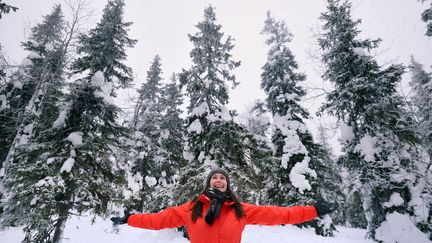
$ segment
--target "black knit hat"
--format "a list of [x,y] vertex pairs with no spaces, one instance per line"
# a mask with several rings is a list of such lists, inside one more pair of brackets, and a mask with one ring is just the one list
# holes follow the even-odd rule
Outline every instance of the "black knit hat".
[[224,175],[226,179],[227,183],[227,189],[231,188],[230,187],[230,180],[228,174],[225,170],[221,169],[213,169],[215,170],[210,171],[206,179],[205,189],[209,188],[210,186],[210,181],[213,175],[219,173]]

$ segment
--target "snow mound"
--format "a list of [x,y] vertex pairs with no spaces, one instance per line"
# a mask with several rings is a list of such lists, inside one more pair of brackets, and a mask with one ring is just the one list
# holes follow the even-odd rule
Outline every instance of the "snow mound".
[[431,243],[431,241],[427,238],[425,234],[420,231],[412,222],[409,217],[409,216],[395,212],[386,216],[386,219],[376,231],[376,238],[385,242],[386,243]]

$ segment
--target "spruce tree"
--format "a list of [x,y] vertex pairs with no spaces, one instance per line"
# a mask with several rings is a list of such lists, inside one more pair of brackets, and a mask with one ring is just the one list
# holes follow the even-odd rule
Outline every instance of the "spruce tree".
[[179,108],[183,103],[183,96],[177,80],[177,76],[173,74],[171,78],[171,82],[164,85],[161,92],[162,104],[164,109],[162,115],[162,121],[160,127],[161,136],[160,137],[161,154],[165,158],[165,162],[161,168],[165,175],[165,185],[159,189],[158,196],[162,202],[163,199],[164,201],[163,205],[167,206],[175,204],[173,195],[175,188],[178,183],[180,174],[182,170],[186,165],[186,161],[183,156],[185,132],[184,125],[184,121],[181,117],[183,111]]
[[235,77],[230,71],[239,66],[240,62],[232,60],[231,51],[234,47],[231,37],[224,38],[220,25],[216,23],[214,8],[210,6],[204,10],[204,19],[196,25],[198,32],[188,36],[194,47],[190,53],[192,60],[192,66],[181,74],[181,82],[185,87],[191,103],[188,107],[185,159],[189,161],[187,166],[182,171],[176,197],[176,202],[184,202],[202,190],[205,177],[209,170],[216,167],[227,169],[232,177],[233,189],[244,199],[250,199],[255,185],[250,167],[246,161],[245,154],[247,147],[244,143],[248,135],[246,128],[233,121],[234,111],[230,111],[225,107],[229,99],[228,91],[230,83],[234,88],[237,84]]
[[246,127],[248,131],[254,138],[246,140],[249,148],[247,152],[248,160],[256,176],[257,187],[256,204],[264,204],[271,203],[271,201],[268,194],[266,181],[267,182],[271,180],[271,178],[276,181],[274,172],[273,165],[277,163],[277,158],[273,156],[272,145],[270,137],[270,130],[271,126],[270,121],[270,115],[265,108],[265,104],[261,100],[256,100],[251,108],[247,112],[245,117],[246,119]]
[[323,123],[319,123],[318,129],[317,142],[320,146],[318,150],[317,157],[321,158],[322,162],[322,166],[317,170],[322,172],[318,174],[317,182],[319,186],[318,189],[318,193],[321,197],[326,199],[328,201],[339,202],[339,208],[330,215],[335,224],[336,225],[345,225],[346,221],[346,199],[345,197],[347,189],[345,192],[341,186],[345,184],[343,180],[342,175],[344,172],[340,165],[338,165],[332,150],[330,143],[330,138],[328,134],[328,128],[324,127]]
[[167,195],[161,195],[159,191],[167,188],[170,183],[172,185],[169,161],[167,159],[167,151],[162,148],[162,139],[169,135],[167,130],[162,131],[163,113],[164,108],[163,99],[161,96],[162,89],[161,84],[162,78],[161,61],[160,57],[156,55],[147,74],[146,81],[138,91],[139,95],[135,108],[133,122],[134,128],[140,136],[135,144],[138,145],[133,149],[138,152],[133,164],[132,171],[136,176],[141,177],[142,185],[139,198],[139,204],[136,209],[147,211],[158,211],[168,206],[169,200]]
[[125,129],[116,123],[119,109],[111,100],[119,86],[128,86],[132,80],[132,70],[122,63],[126,58],[125,48],[134,46],[135,41],[127,37],[127,28],[131,23],[123,21],[124,0],[112,0],[106,4],[101,22],[86,35],[81,35],[79,52],[82,56],[73,63],[74,72],[83,76],[71,86],[70,93],[66,96],[65,105],[51,128],[36,138],[44,142],[32,148],[21,156],[14,159],[10,166],[5,183],[7,189],[15,191],[8,200],[5,210],[11,215],[19,215],[18,222],[25,225],[26,237],[24,241],[51,242],[59,242],[67,219],[72,212],[90,211],[100,216],[107,213],[108,204],[117,193],[116,189],[123,180],[117,162],[116,153],[119,145],[117,138],[125,134]]
[[432,155],[432,98],[430,94],[432,93],[432,75],[426,72],[421,64],[417,62],[412,57],[411,62],[410,69],[412,76],[410,84],[413,90],[413,93],[411,98],[414,106],[415,112],[419,125],[419,134],[426,148],[430,155]]
[[[273,127],[272,140],[274,151],[273,155],[277,160],[273,167],[273,176],[264,181],[270,203],[280,205],[307,204],[314,198],[318,196],[319,186],[323,186],[322,191],[325,185],[331,182],[324,180],[329,176],[324,173],[332,173],[332,168],[326,169],[330,164],[324,165],[322,158],[323,151],[320,146],[313,141],[312,135],[304,124],[304,120],[309,118],[309,114],[300,104],[301,99],[307,93],[300,85],[306,78],[304,74],[298,72],[298,65],[287,45],[291,40],[292,36],[283,21],[277,21],[268,13],[262,33],[267,36],[266,43],[269,47],[266,63],[263,67],[261,86],[267,94],[266,105],[273,118]],[[332,235],[332,229],[326,224],[311,223],[318,233],[324,235]]]
[[162,148],[166,151],[168,160],[179,164],[176,170],[177,175],[180,171],[179,168],[183,167],[185,163],[183,156],[183,143],[185,130],[184,129],[184,122],[181,117],[182,113],[181,106],[183,103],[183,95],[181,92],[177,79],[177,75],[173,74],[171,77],[171,82],[164,85],[161,94],[162,102],[164,109],[162,122],[161,127],[162,134],[163,134],[161,141]]
[[411,98],[413,105],[416,119],[418,123],[417,132],[420,138],[422,144],[429,156],[428,163],[424,170],[423,177],[423,181],[420,185],[421,192],[423,195],[425,201],[425,205],[430,205],[424,209],[424,210],[429,212],[428,216],[419,223],[421,229],[426,232],[432,237],[432,232],[430,232],[432,228],[431,222],[432,218],[432,194],[432,119],[432,98],[430,94],[432,93],[432,75],[424,70],[423,66],[412,58],[411,63],[409,67],[412,75],[410,85],[413,90]]
[[[383,239],[379,229],[386,227],[387,218],[396,215],[407,218],[411,215],[418,215],[412,220],[415,225],[423,221],[424,217],[419,210],[425,202],[418,188],[421,181],[421,172],[425,166],[424,161],[421,157],[419,142],[415,134],[413,118],[409,116],[403,101],[396,91],[396,86],[400,81],[405,69],[400,65],[392,65],[386,68],[381,68],[368,52],[379,44],[379,40],[358,40],[359,31],[357,27],[361,20],[352,21],[350,11],[352,6],[348,1],[328,0],[327,12],[322,13],[321,18],[324,22],[323,26],[324,32],[319,39],[319,43],[324,52],[322,60],[325,65],[325,70],[323,78],[334,84],[335,90],[327,94],[327,100],[322,109],[337,117],[341,123],[351,130],[352,136],[344,141],[343,148],[344,153],[338,161],[345,166],[349,174],[350,190],[360,196],[367,224],[369,236],[377,240]],[[359,204],[350,206],[357,208]]]
[[18,71],[12,74],[8,81],[2,88],[1,93],[4,97],[2,105],[0,122],[1,128],[5,135],[1,139],[1,147],[0,160],[4,162],[4,166],[6,166],[14,152],[16,146],[23,144],[34,134],[35,123],[43,123],[47,122],[47,113],[56,116],[57,114],[54,107],[57,100],[61,98],[61,93],[57,93],[61,89],[63,80],[61,76],[64,72],[65,58],[64,52],[65,48],[63,39],[65,32],[65,21],[61,10],[60,5],[55,5],[50,15],[45,16],[43,21],[32,28],[29,40],[21,44],[29,54],[23,62]]
[[[10,163],[15,160],[15,163],[20,163],[19,158],[26,154],[29,154],[32,149],[38,146],[39,141],[35,138],[43,133],[57,117],[58,113],[57,102],[62,98],[63,94],[61,90],[64,86],[64,70],[67,57],[66,52],[69,46],[64,42],[65,34],[65,21],[61,10],[60,5],[55,5],[51,13],[45,16],[42,22],[34,26],[31,30],[31,34],[28,40],[21,45],[29,52],[29,54],[17,71],[7,77],[7,81],[1,88],[0,93],[3,98],[0,111],[0,129],[3,136],[0,138],[0,160],[2,161],[1,176],[1,194],[5,193],[6,199],[9,193],[14,193],[15,189],[11,190],[7,188],[5,190],[3,185],[8,175],[8,168]],[[4,223],[8,224],[12,221],[5,220]],[[28,176],[32,176],[29,172]]]

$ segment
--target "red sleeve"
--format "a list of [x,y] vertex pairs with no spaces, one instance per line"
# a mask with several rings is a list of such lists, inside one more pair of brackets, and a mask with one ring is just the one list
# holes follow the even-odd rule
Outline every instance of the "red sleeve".
[[168,208],[160,212],[152,214],[135,214],[131,215],[128,219],[128,225],[130,226],[148,229],[157,230],[167,228],[176,228],[185,225],[185,217],[190,217],[190,209],[191,203],[189,202],[182,205]]
[[312,220],[318,216],[314,206],[296,206],[290,207],[268,206],[260,206],[244,203],[242,203],[246,216],[246,224],[276,225],[285,224],[297,224]]

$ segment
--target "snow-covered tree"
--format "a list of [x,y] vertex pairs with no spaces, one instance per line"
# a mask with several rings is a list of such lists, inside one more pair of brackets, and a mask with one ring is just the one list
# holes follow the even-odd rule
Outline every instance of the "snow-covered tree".
[[[423,178],[424,188],[422,192],[426,201],[426,205],[432,205],[432,130],[432,75],[424,70],[423,66],[412,58],[411,61],[411,65],[409,66],[412,76],[410,84],[413,90],[411,99],[413,104],[415,114],[418,125],[418,133],[422,144],[429,156],[427,165],[423,174]],[[432,228],[430,222],[432,218],[432,207],[429,207],[429,221],[421,223],[421,227],[432,236],[430,231]]]
[[413,90],[413,93],[411,98],[414,106],[416,116],[418,120],[419,124],[419,133],[424,145],[428,151],[431,156],[432,154],[432,99],[431,95],[432,91],[432,75],[426,72],[421,64],[417,62],[412,58],[411,61],[410,69],[412,76],[410,84]]
[[[276,172],[275,179],[270,179],[269,193],[268,197],[275,204],[282,205],[286,205],[294,203],[306,203],[315,193],[311,192],[311,184],[313,184],[316,178],[316,172],[309,167],[310,158],[308,150],[301,138],[309,140],[308,143],[312,142],[312,137],[302,121],[308,116],[308,112],[299,105],[301,99],[305,94],[304,89],[298,84],[305,80],[305,75],[297,72],[298,66],[294,59],[294,57],[287,45],[291,40],[291,36],[284,22],[278,22],[268,13],[262,33],[269,36],[265,42],[270,48],[267,56],[268,60],[263,67],[263,71],[261,75],[261,85],[267,95],[266,100],[267,107],[273,118],[274,128],[273,127],[272,141],[274,148],[274,156],[280,160],[273,166]],[[293,170],[294,167],[298,168],[303,167],[303,170]]]
[[[161,125],[161,131],[164,136],[161,137],[161,144],[163,148],[167,154],[167,159],[172,162],[169,164],[178,163],[182,168],[185,163],[183,156],[183,152],[184,132],[185,134],[184,126],[184,122],[181,117],[182,111],[180,107],[183,103],[183,95],[177,81],[177,76],[173,74],[171,78],[171,82],[163,86],[161,94],[162,102],[164,109],[163,117]],[[176,166],[178,170],[180,166]],[[176,171],[177,175],[180,171]]]
[[[168,122],[177,122],[165,116],[165,112],[168,108],[167,99],[173,98],[169,112],[173,112],[172,116],[180,115],[176,106],[179,101],[179,97],[175,93],[169,94],[162,94],[162,79],[161,60],[159,56],[155,56],[147,73],[146,81],[138,91],[139,95],[135,108],[135,112],[133,120],[133,125],[137,135],[136,145],[134,149],[135,153],[132,169],[133,174],[142,182],[140,194],[136,199],[139,203],[137,210],[154,211],[159,211],[171,204],[169,193],[161,193],[169,191],[173,184],[173,176],[176,172],[178,164],[170,158],[170,152],[165,146],[167,142],[177,143],[178,139],[182,140],[181,134],[170,133],[172,128]],[[181,119],[179,124],[172,125],[180,125],[180,132],[182,125]],[[162,97],[162,95],[168,95],[172,97]],[[173,137],[173,135],[180,135],[180,137]],[[174,89],[169,92],[176,92]],[[166,141],[170,138],[174,140]],[[171,121],[165,119],[170,119]]]
[[191,102],[188,107],[187,128],[187,139],[185,153],[185,158],[190,162],[182,171],[178,192],[182,195],[177,195],[176,201],[180,202],[188,200],[202,189],[202,184],[209,169],[216,167],[227,169],[232,176],[233,187],[243,199],[249,199],[253,193],[254,181],[245,156],[246,146],[244,142],[249,135],[244,127],[233,121],[234,111],[229,111],[226,107],[229,97],[228,93],[229,85],[236,86],[235,76],[230,72],[241,63],[232,59],[230,51],[234,48],[231,37],[224,38],[220,25],[216,23],[214,8],[210,6],[204,10],[204,19],[196,25],[199,31],[193,35],[189,35],[189,39],[193,43],[194,47],[190,53],[192,60],[192,66],[181,74],[180,78],[182,85],[186,86],[186,90]]
[[[5,70],[6,70],[8,65],[7,64],[6,60],[2,52],[1,53],[2,47],[0,42],[0,88],[2,84],[3,86],[3,80],[6,76],[6,74]],[[15,12],[19,9],[18,8],[7,4],[5,3],[0,3],[0,19],[4,13],[8,14],[11,10]],[[0,160],[1,162],[1,158]]]
[[[7,199],[8,190],[13,193],[17,190],[8,188],[4,191],[3,184],[8,174],[8,166],[14,159],[16,163],[20,163],[19,159],[36,145],[33,139],[41,134],[55,120],[58,113],[57,102],[62,98],[63,79],[66,60],[66,51],[68,48],[68,43],[64,41],[66,34],[66,30],[64,18],[61,10],[60,5],[55,5],[52,11],[49,15],[45,16],[42,22],[34,26],[31,30],[31,34],[28,40],[22,44],[25,50],[30,52],[28,56],[22,63],[18,70],[11,75],[7,77],[6,83],[0,88],[0,130],[2,135],[0,139],[0,159],[3,163],[0,171],[1,179],[1,194],[5,193],[6,197],[3,201]],[[32,176],[30,172],[27,176]]]
[[[267,94],[266,105],[273,118],[273,128],[272,139],[274,155],[277,159],[272,167],[273,175],[263,182],[266,186],[267,196],[270,203],[280,205],[307,204],[314,198],[318,196],[318,187],[323,186],[321,190],[325,190],[323,185],[318,184],[318,174],[321,179],[320,184],[329,184],[331,181],[325,181],[329,176],[324,173],[332,173],[332,168],[325,169],[332,164],[324,165],[322,157],[324,152],[313,140],[312,135],[307,128],[304,122],[309,116],[308,112],[300,105],[301,98],[306,94],[305,89],[299,85],[306,78],[304,74],[298,72],[298,65],[288,46],[292,36],[283,21],[277,21],[268,13],[262,33],[267,36],[266,43],[269,47],[267,61],[263,67],[263,71],[261,75],[261,86]],[[319,234],[332,235],[332,231],[328,224],[314,224],[313,225]]]
[[346,223],[346,214],[345,201],[346,190],[344,191],[341,185],[344,185],[343,176],[344,172],[340,165],[338,165],[332,150],[330,143],[330,138],[328,134],[328,129],[321,122],[318,127],[317,143],[320,145],[317,155],[320,159],[321,157],[322,163],[319,169],[316,169],[319,171],[317,181],[319,186],[318,189],[318,193],[321,197],[326,199],[328,201],[339,202],[339,208],[330,215],[336,225],[341,225]]
[[73,84],[57,119],[52,123],[52,128],[37,136],[34,146],[23,148],[24,152],[14,158],[8,170],[5,185],[12,193],[8,199],[5,209],[11,215],[17,215],[16,222],[25,225],[26,236],[25,241],[48,242],[59,242],[68,216],[72,213],[88,211],[101,215],[107,212],[108,203],[116,196],[118,186],[123,180],[116,157],[120,145],[117,138],[123,135],[126,130],[116,122],[119,109],[113,102],[113,97],[119,86],[128,86],[132,80],[132,70],[122,63],[126,58],[125,48],[134,46],[135,40],[128,38],[127,29],[131,23],[123,21],[124,0],[112,0],[107,3],[101,21],[86,35],[80,36],[79,57],[73,64],[74,72],[82,77]]
[[[327,10],[320,17],[323,22],[324,33],[319,39],[319,43],[324,52],[322,60],[325,65],[325,70],[323,78],[333,83],[335,89],[327,95],[327,100],[322,109],[337,117],[343,125],[343,154],[339,160],[348,170],[350,183],[349,190],[360,195],[370,237],[378,240],[382,239],[381,232],[390,226],[388,221],[395,217],[404,218],[409,222],[410,215],[414,225],[428,220],[425,208],[429,207],[425,202],[422,192],[422,173],[425,168],[425,161],[415,133],[413,119],[406,110],[403,100],[397,93],[396,88],[405,69],[400,65],[393,65],[382,69],[368,52],[379,44],[379,40],[358,40],[359,31],[357,27],[361,20],[352,21],[351,16],[351,5],[348,1],[334,0],[328,0]],[[404,225],[392,230],[403,230],[411,225]]]
[[161,135],[159,139],[159,143],[161,147],[161,155],[165,158],[165,162],[161,168],[165,175],[166,182],[159,191],[159,198],[165,202],[163,205],[174,205],[173,197],[175,186],[177,185],[181,171],[186,165],[187,161],[183,158],[184,142],[185,134],[184,121],[181,117],[182,111],[180,107],[183,103],[183,96],[177,80],[177,76],[173,74],[171,78],[171,82],[164,85],[161,94],[163,110],[162,123],[161,121],[160,129]]
[[273,166],[277,160],[273,155],[271,139],[270,138],[270,130],[271,126],[270,121],[271,119],[265,107],[264,101],[256,100],[251,108],[246,111],[245,118],[246,125],[248,132],[252,134],[253,138],[246,141],[249,147],[248,152],[249,162],[256,176],[259,190],[257,191],[256,202],[254,203],[261,204],[270,203],[270,201],[266,190],[267,186],[264,181],[275,177]]
[[5,161],[4,165],[6,165],[13,154],[16,146],[24,143],[34,134],[35,122],[44,123],[54,120],[48,118],[49,114],[55,116],[59,113],[52,109],[56,102],[61,96],[60,90],[63,82],[61,75],[64,73],[65,57],[64,52],[66,47],[64,42],[65,26],[64,18],[61,10],[60,5],[56,5],[50,15],[45,16],[43,21],[32,28],[29,40],[22,44],[25,50],[29,51],[29,55],[22,63],[21,68],[8,78],[8,82],[0,90],[2,97],[0,121],[2,131],[1,146],[0,160]]

